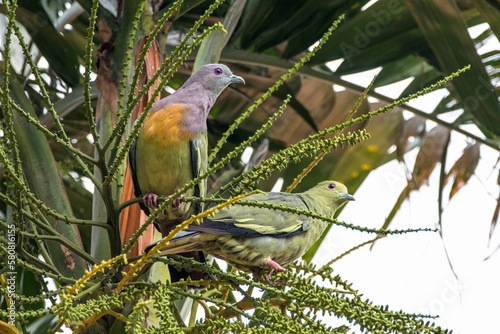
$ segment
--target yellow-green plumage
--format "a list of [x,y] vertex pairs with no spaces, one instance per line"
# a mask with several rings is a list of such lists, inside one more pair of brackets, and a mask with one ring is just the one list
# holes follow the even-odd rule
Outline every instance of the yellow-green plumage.
[[[183,141],[162,145],[150,140],[144,136],[138,138],[137,143],[137,164],[144,167],[137,170],[137,179],[144,194],[153,193],[159,196],[168,196],[173,194],[177,190],[194,178],[192,165],[191,150],[191,142],[197,142],[200,148],[196,153],[198,156],[199,165],[195,168],[198,172],[198,176],[206,172],[207,168],[207,143],[206,132],[192,135],[189,141]],[[177,207],[173,206],[169,207],[158,217],[159,223],[171,221],[176,222],[187,218],[194,213],[193,204],[189,203],[185,203]],[[197,196],[206,195],[206,181],[203,181],[199,184],[200,192]],[[194,189],[190,189],[184,194],[187,196],[194,196]]]
[[[283,270],[282,266],[289,264],[303,255],[322,234],[328,223],[302,215],[298,215],[279,210],[272,210],[264,208],[234,205],[229,208],[221,210],[213,217],[207,218],[199,225],[190,225],[186,235],[173,239],[170,244],[161,250],[162,255],[189,251],[202,250],[212,255],[222,259],[241,270],[255,272],[257,268],[270,267],[274,269]],[[276,193],[258,194],[249,196],[245,200],[284,206],[312,212],[323,216],[331,218],[339,207],[348,201],[354,199],[343,184],[333,181],[323,181],[316,186],[303,193],[292,194],[288,193]]]

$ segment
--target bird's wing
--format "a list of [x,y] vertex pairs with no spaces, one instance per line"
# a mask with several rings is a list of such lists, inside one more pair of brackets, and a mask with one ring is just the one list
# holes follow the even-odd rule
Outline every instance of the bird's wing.
[[[188,227],[188,230],[224,235],[230,235],[250,237],[266,236],[281,237],[296,235],[303,232],[308,229],[311,218],[302,215],[298,215],[279,210],[272,210],[264,208],[234,205],[228,209],[224,209],[220,211],[213,217],[205,218],[200,225],[193,224]],[[305,210],[309,211],[307,205],[299,195],[284,193],[270,193],[266,196],[260,194],[249,196],[247,200],[262,202]]]
[[[197,178],[201,175],[207,171],[208,160],[207,153],[207,133],[203,133],[198,135],[194,138],[190,140],[191,164],[193,179]],[[194,190],[194,197],[206,197],[206,179],[195,185]],[[195,203],[195,207],[194,214],[200,214],[203,210],[203,203]]]
[[[137,142],[137,138],[135,138],[129,150],[129,165],[132,179],[133,183],[134,193],[136,197],[141,197],[142,193],[140,189],[137,177],[136,151]],[[144,213],[149,216],[150,213],[148,208],[144,205],[142,201],[139,204]]]

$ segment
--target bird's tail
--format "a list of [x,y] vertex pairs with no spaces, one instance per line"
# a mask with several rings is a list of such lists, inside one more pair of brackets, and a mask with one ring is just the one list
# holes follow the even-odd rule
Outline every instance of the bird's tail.
[[[176,254],[194,259],[201,263],[205,263],[206,261],[199,242],[200,232],[194,231],[181,231],[165,246],[160,251],[160,255]],[[194,280],[209,279],[208,274],[197,271],[189,271],[185,269],[179,268],[169,265],[170,281],[173,282],[177,282],[183,279],[185,280],[189,277]],[[158,244],[159,241],[145,248],[145,252],[149,252],[152,248]]]
[[[200,232],[194,231],[182,231],[177,234],[169,243],[169,244],[161,248],[159,255],[163,255],[185,253],[197,251],[202,251],[199,241]],[[145,248],[146,252],[150,251],[153,247],[157,245],[159,241],[152,244]]]

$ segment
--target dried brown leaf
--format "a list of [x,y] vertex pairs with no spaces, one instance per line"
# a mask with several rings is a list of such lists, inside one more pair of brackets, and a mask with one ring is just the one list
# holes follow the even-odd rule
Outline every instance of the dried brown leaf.
[[455,179],[451,190],[449,196],[450,199],[465,185],[473,174],[478,164],[480,157],[480,143],[474,143],[476,144],[469,145],[465,148],[461,157],[457,160],[448,173],[445,179],[445,183],[447,182],[449,177],[455,177]]
[[416,158],[414,169],[412,174],[413,186],[415,189],[419,189],[421,185],[429,183],[428,180],[437,163],[441,161],[442,154],[450,135],[450,130],[444,126],[438,125],[428,132],[424,139]]
[[405,121],[404,134],[397,145],[397,157],[399,161],[404,161],[404,155],[407,151],[408,146],[410,137],[414,137],[414,138],[422,136],[425,130],[425,118],[418,116],[414,116]]
[[[127,243],[141,225],[145,222],[147,218],[140,208],[138,203],[127,207],[121,212],[120,219],[120,233],[122,244]],[[142,71],[140,75],[137,89],[140,90],[145,83],[155,74],[160,65],[160,55],[157,42],[153,41],[146,56]],[[145,247],[153,242],[154,234],[154,229],[152,223],[140,237],[138,241],[127,255],[131,257],[139,255]],[[147,93],[141,99],[139,103],[135,108],[132,116],[131,125],[143,111],[154,91],[158,86],[158,80],[150,88]],[[129,168],[127,168],[122,195],[122,203],[135,197],[133,189],[133,183]],[[148,36],[143,36],[138,44],[136,54],[136,62]]]

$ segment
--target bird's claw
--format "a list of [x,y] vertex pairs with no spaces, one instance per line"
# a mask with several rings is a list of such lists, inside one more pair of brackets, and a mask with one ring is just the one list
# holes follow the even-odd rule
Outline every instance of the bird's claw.
[[[176,209],[180,208],[181,204],[181,198],[179,197],[177,198],[176,198],[172,204],[172,208]],[[172,197],[172,195],[171,195],[168,197]]]
[[[274,271],[275,270],[279,272],[284,272],[285,270],[285,268],[284,268],[276,262],[272,260],[269,260],[268,262],[268,266],[271,267],[271,271],[266,275],[264,277],[267,282],[271,283],[271,278]],[[281,281],[277,281],[279,282],[272,283],[272,285],[280,285],[284,282]]]
[[157,195],[153,193],[149,193],[149,194],[144,195],[143,199],[143,203],[146,207],[151,208],[156,208],[158,207],[157,200],[158,196]]
[[[271,278],[274,271],[275,270],[279,272],[282,272],[286,270],[280,265],[276,262],[272,260],[269,260],[267,264],[271,269],[271,270],[268,274],[263,277],[266,282],[271,283]],[[260,269],[259,267],[255,266],[256,267],[251,267],[252,272],[254,280],[254,281],[258,282],[258,280]],[[273,284],[274,285],[278,285],[282,282],[278,282]]]
[[264,275],[264,279],[269,283],[271,283],[271,281],[272,275],[274,271],[274,267],[267,275]]
[[286,270],[283,267],[276,262],[272,260],[269,260],[267,264],[268,264],[268,266],[272,268],[272,270],[271,272],[275,269],[280,272],[284,272]]
[[[159,196],[153,193],[150,193],[143,196],[143,202],[145,206],[149,208],[153,208],[153,209],[158,207],[158,203],[157,201],[158,197]],[[181,205],[181,198],[176,198],[172,204],[173,209],[178,209]],[[168,196],[172,198],[172,195]]]

